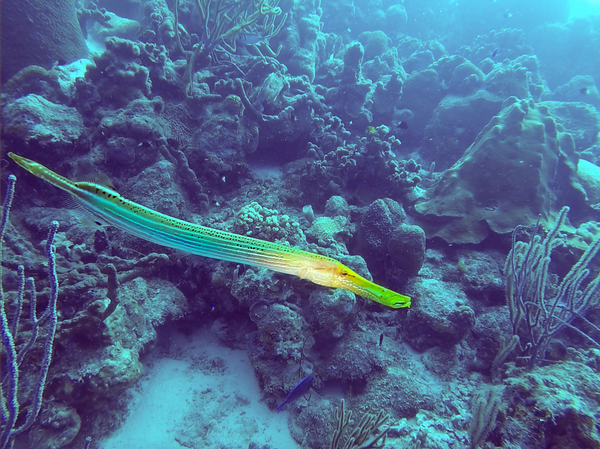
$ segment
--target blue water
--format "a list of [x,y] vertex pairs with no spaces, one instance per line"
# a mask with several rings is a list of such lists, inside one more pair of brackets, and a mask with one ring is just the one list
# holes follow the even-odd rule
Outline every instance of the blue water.
[[3,214],[1,229],[2,419],[0,448],[204,449],[481,448],[600,448],[600,92],[600,0],[250,0],[108,0],[68,2],[1,1],[0,144]]

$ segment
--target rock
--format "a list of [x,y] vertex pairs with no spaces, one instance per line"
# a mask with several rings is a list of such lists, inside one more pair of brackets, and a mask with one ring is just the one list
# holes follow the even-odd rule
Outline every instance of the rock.
[[553,208],[565,203],[576,204],[578,198],[583,198],[583,190],[576,177],[577,156],[571,136],[558,130],[557,125],[545,107],[536,105],[531,101],[521,100],[511,97],[505,104],[505,108],[486,126],[456,164],[444,173],[439,182],[428,191],[429,200],[416,205],[415,210],[422,215],[418,223],[424,228],[429,238],[438,236],[450,243],[479,243],[489,235],[491,231],[501,234],[509,233],[518,225],[533,225],[541,214],[543,224],[552,219],[550,215]]

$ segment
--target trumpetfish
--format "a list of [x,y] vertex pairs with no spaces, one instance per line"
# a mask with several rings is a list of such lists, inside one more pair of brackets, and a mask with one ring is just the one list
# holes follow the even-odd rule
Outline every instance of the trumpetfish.
[[393,308],[409,308],[411,299],[368,280],[333,258],[268,241],[215,229],[184,221],[158,212],[124,198],[111,187],[95,182],[74,182],[63,176],[34,161],[10,152],[8,156],[25,170],[70,194],[77,204],[102,221],[148,241],[197,255],[237,263],[266,268],[278,272],[297,276],[322,286],[344,289],[383,305]]

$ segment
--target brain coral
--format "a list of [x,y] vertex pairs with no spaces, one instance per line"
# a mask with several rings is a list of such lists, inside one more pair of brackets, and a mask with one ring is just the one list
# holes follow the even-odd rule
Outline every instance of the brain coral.
[[415,210],[421,214],[421,225],[426,231],[428,237],[438,236],[451,243],[480,243],[489,233],[490,229],[497,233],[508,233],[518,225],[534,223],[540,213],[544,222],[548,220],[552,205],[558,198],[558,203],[565,202],[567,196],[582,198],[582,189],[576,178],[577,158],[572,137],[568,134],[558,130],[546,107],[534,105],[533,101],[521,100],[511,97],[506,101],[500,114],[492,119],[455,165],[445,172],[438,184],[432,187],[428,193],[429,200],[416,205]]

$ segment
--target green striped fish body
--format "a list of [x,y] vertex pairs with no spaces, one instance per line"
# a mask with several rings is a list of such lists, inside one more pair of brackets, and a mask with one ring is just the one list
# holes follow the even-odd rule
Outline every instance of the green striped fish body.
[[342,288],[392,308],[404,308],[410,306],[410,298],[378,285],[364,278],[334,259],[283,245],[254,238],[235,234],[202,226],[171,217],[143,206],[124,198],[112,188],[91,182],[74,182],[58,174],[36,162],[9,152],[10,157],[19,165],[40,178],[71,194],[77,203],[100,220],[148,241],[194,254],[226,261],[262,267],[283,273],[297,276],[323,286]]

